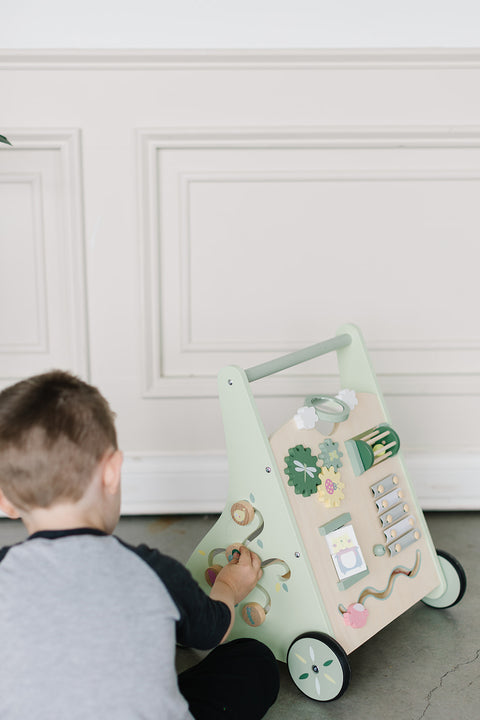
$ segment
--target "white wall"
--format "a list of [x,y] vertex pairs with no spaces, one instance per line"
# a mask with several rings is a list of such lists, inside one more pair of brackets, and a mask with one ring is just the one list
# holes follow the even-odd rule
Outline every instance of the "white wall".
[[[226,363],[247,367],[333,335],[340,324],[351,320],[361,326],[423,504],[429,508],[479,507],[480,367],[478,203],[480,185],[480,52],[474,51],[134,52],[0,51],[0,89],[3,129],[14,142],[14,149],[0,148],[0,298],[0,383],[55,366],[69,367],[99,385],[117,411],[121,443],[126,452],[125,507],[128,512],[220,510],[227,487],[223,431],[216,391],[215,373]],[[294,413],[306,394],[339,390],[331,357],[254,388],[269,433]]]
[[40,4],[31,0],[2,0],[0,32],[0,48],[225,48],[393,48],[478,47],[480,10],[476,0],[309,0],[159,0],[84,0],[80,3],[62,0],[45,0]]

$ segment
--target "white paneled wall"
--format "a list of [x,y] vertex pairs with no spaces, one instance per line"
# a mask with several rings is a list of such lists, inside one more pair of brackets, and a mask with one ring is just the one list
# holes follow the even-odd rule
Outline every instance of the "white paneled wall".
[[81,162],[78,130],[33,129],[29,128],[15,131],[15,152],[2,152],[0,159],[0,228],[1,246],[0,269],[0,361],[2,386],[20,377],[33,374],[50,365],[68,366],[83,374],[88,371],[88,354],[86,340],[86,310]]
[[[0,51],[1,129],[15,146],[0,149],[0,383],[54,366],[69,367],[99,385],[117,412],[121,443],[126,452],[124,512],[199,512],[222,509],[227,473],[215,377],[221,366],[232,363],[247,367],[333,335],[339,325],[348,320],[361,326],[422,503],[427,508],[480,508],[480,417],[479,228],[480,172],[480,53],[476,51],[414,51],[195,52],[115,51]],[[254,385],[268,432],[293,414],[306,393],[338,390],[334,357],[327,357]]]

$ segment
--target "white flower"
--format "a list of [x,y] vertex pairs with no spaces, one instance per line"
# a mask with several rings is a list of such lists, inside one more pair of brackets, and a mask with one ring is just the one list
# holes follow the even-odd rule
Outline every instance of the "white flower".
[[355,410],[354,409],[358,403],[358,399],[357,399],[355,391],[350,389],[342,389],[335,397],[339,399],[344,401],[351,410]]
[[313,429],[318,420],[318,418],[314,407],[310,406],[303,406],[297,410],[297,413],[294,417],[294,419],[298,429]]

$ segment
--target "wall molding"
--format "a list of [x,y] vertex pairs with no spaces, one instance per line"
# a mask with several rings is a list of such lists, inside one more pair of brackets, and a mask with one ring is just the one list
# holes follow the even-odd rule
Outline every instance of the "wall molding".
[[[122,513],[126,515],[219,513],[224,509],[228,485],[228,464],[226,456],[222,454],[177,455],[163,454],[131,454],[126,454],[123,473],[123,492]],[[428,511],[465,510],[480,510],[480,491],[478,480],[480,473],[480,453],[431,454],[406,454],[405,462],[421,507]]]
[[[87,377],[89,376],[89,364],[87,318],[86,270],[85,258],[84,235],[83,185],[80,130],[76,128],[12,127],[3,127],[1,131],[14,141],[14,148],[2,148],[3,153],[13,153],[24,150],[39,151],[58,151],[60,158],[60,186],[59,197],[61,201],[62,223],[62,241],[65,251],[67,283],[65,299],[69,325],[72,330],[69,338],[71,362],[70,369]],[[35,199],[35,217],[39,226],[42,211],[39,199],[42,193],[41,178],[39,178],[37,195]],[[20,378],[9,375],[5,380],[12,382]],[[43,322],[48,326],[48,318]],[[42,229],[38,226],[37,233]]]
[[25,354],[48,353],[49,349],[46,292],[46,269],[45,246],[42,205],[42,177],[40,172],[28,172],[4,173],[0,172],[0,186],[4,184],[24,185],[29,190],[31,206],[31,236],[33,248],[34,291],[35,299],[36,329],[35,337],[20,341],[8,343],[0,343],[0,354]]
[[[138,207],[141,254],[143,377],[144,397],[216,397],[215,373],[205,369],[204,358],[211,353],[211,367],[218,368],[228,363],[235,352],[241,352],[247,367],[312,343],[312,338],[294,344],[278,340],[269,347],[259,343],[256,347],[211,344],[203,346],[192,343],[188,332],[191,301],[189,297],[189,190],[195,182],[255,182],[259,181],[338,182],[424,181],[438,183],[446,181],[471,182],[480,181],[480,169],[462,168],[435,170],[420,167],[407,170],[382,170],[334,169],[327,171],[270,172],[266,169],[255,174],[229,168],[224,171],[197,172],[183,169],[170,177],[162,185],[169,188],[168,206],[176,219],[175,237],[166,237],[161,228],[162,206],[161,155],[163,151],[239,149],[276,149],[280,152],[299,149],[374,150],[437,149],[441,151],[470,148],[480,149],[480,126],[419,126],[273,127],[258,126],[245,128],[218,127],[142,128],[137,130]],[[421,341],[402,336],[396,342],[369,341],[369,351],[387,358],[381,384],[386,395],[480,395],[480,374],[477,369],[480,358],[480,337],[453,341],[440,338],[432,338]],[[266,379],[259,392],[266,396],[308,395],[312,378],[304,372]],[[169,250],[169,277],[175,277],[175,297],[167,294],[165,279],[162,275],[162,260]],[[411,371],[406,373],[402,364],[400,369],[386,356],[401,352],[411,352]],[[178,319],[169,326],[162,316],[168,298],[168,312]],[[429,360],[434,353],[439,364],[434,374],[429,371]],[[313,376],[335,385],[335,374]],[[166,370],[166,354],[174,370]],[[452,367],[452,350],[456,353],[456,366]]]
[[[235,341],[229,340],[199,342],[192,339],[192,304],[188,295],[191,287],[190,261],[192,242],[189,206],[192,189],[195,185],[221,184],[290,183],[322,183],[326,182],[343,183],[354,181],[370,183],[421,181],[438,183],[453,181],[480,181],[480,170],[397,170],[369,170],[349,169],[322,171],[235,172],[223,172],[179,173],[179,205],[184,211],[180,244],[183,276],[181,304],[182,312],[180,353],[207,352],[249,352],[284,353],[298,350],[298,342],[281,339],[274,342]],[[445,340],[413,340],[402,338],[400,343],[383,339],[371,345],[371,349],[380,352],[399,351],[473,350],[480,351],[480,335],[475,339],[464,339],[460,342]],[[366,149],[379,142],[380,128],[352,128],[348,132],[348,147]],[[300,146],[306,135],[312,148],[323,147],[322,142],[328,143],[327,147],[334,145],[343,132],[333,129],[330,139],[328,130],[316,134],[309,129],[301,131],[295,142]],[[442,149],[449,147],[464,147],[456,142],[467,140],[462,131],[461,137],[452,138],[453,146],[447,145],[451,140],[446,134],[440,135],[436,129],[423,129],[424,143],[420,147],[430,147],[428,137]],[[389,143],[386,147],[394,147],[394,142],[401,142],[406,147],[416,147],[414,136],[399,129],[392,129],[389,142],[385,131],[384,141]],[[476,147],[480,147],[480,137],[473,132],[468,142],[474,142]],[[236,136],[229,147],[239,147],[242,140]],[[269,146],[269,141],[265,136],[262,148]],[[253,142],[259,138],[252,133]],[[278,143],[286,141],[279,137]],[[302,346],[309,345],[306,339]],[[278,130],[271,130],[273,136]]]
[[480,50],[476,48],[459,48],[437,49],[432,48],[366,49],[347,49],[265,50],[206,50],[104,49],[12,49],[0,50],[0,69],[19,70],[149,70],[246,70],[294,70],[323,69],[354,70],[401,69],[409,70],[426,69],[480,69]]

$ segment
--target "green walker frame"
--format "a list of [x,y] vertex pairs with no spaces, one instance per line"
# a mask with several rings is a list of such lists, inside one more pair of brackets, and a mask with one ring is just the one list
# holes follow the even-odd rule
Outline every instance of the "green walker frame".
[[[229,486],[226,507],[217,521],[197,547],[186,565],[207,593],[220,567],[227,562],[236,544],[244,544],[260,556],[264,573],[258,585],[238,607],[231,637],[255,637],[269,646],[280,661],[286,662],[293,681],[307,697],[325,702],[341,696],[350,681],[348,654],[419,600],[435,607],[448,607],[459,601],[465,592],[466,576],[460,564],[448,554],[436,551],[402,459],[398,435],[391,426],[388,413],[360,332],[355,325],[344,325],[333,338],[247,370],[232,365],[221,369],[218,379],[229,466]],[[250,383],[329,352],[336,352],[342,388],[350,390],[350,406],[341,396],[309,396],[302,411],[321,421],[330,420],[329,433],[294,417],[268,439],[250,389]]]

